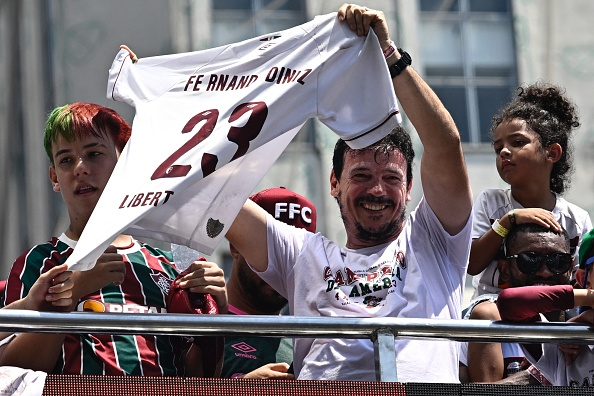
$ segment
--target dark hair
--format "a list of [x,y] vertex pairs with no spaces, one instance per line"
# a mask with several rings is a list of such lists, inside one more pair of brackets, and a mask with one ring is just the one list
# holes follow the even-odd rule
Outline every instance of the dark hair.
[[69,142],[76,140],[83,136],[91,135],[101,137],[108,137],[112,139],[117,149],[121,151],[130,137],[131,133],[131,127],[118,113],[111,109],[92,103],[77,102],[72,104],[61,106],[54,109],[50,114],[46,122],[44,137],[44,147],[50,161],[53,165],[52,150],[52,145],[57,141],[58,135]]
[[412,182],[412,165],[415,154],[410,136],[403,127],[397,126],[386,136],[377,142],[362,149],[356,150],[349,147],[344,140],[340,139],[336,142],[333,155],[333,170],[337,179],[340,179],[344,166],[344,160],[347,153],[357,151],[361,152],[366,151],[375,151],[376,162],[379,155],[383,155],[387,157],[397,149],[403,154],[407,163],[407,186]]
[[539,135],[541,146],[546,147],[557,142],[562,148],[561,159],[554,164],[550,178],[551,190],[562,195],[569,186],[573,162],[572,153],[573,149],[570,144],[570,136],[574,129],[580,126],[579,119],[576,106],[568,99],[560,87],[545,83],[537,83],[524,87],[519,87],[517,96],[494,116],[491,131],[492,137],[495,130],[501,123],[510,121],[516,118],[524,120],[530,129]]
[[523,224],[518,224],[511,228],[510,232],[505,239],[505,249],[508,253],[510,246],[514,245],[519,238],[521,234],[536,233],[545,233],[560,234],[563,236],[565,243],[565,248],[567,252],[570,252],[571,247],[570,241],[570,237],[564,229],[559,233],[550,228],[547,228],[537,224],[533,223],[521,223]]

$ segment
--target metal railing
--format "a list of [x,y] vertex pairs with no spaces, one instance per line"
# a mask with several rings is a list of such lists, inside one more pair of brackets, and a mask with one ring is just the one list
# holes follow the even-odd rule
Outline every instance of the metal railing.
[[481,342],[554,343],[594,344],[594,328],[586,325],[573,323],[546,323],[512,324],[497,321],[479,320],[447,320],[439,319],[314,317],[247,315],[243,316],[225,315],[146,314],[130,313],[102,313],[82,312],[60,313],[2,309],[0,313],[0,331],[12,332],[62,333],[144,334],[185,336],[208,335],[235,336],[239,335],[279,337],[371,339],[375,345],[377,377],[379,381],[398,382],[394,344],[396,338],[413,339],[418,338],[427,339]]

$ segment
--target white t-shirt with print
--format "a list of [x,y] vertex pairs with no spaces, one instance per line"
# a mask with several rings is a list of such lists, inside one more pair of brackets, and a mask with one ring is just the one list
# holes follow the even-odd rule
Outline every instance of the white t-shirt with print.
[[[289,301],[291,312],[296,316],[386,317],[460,319],[463,285],[470,247],[471,217],[461,232],[451,237],[443,228],[424,198],[407,220],[405,227],[397,239],[389,243],[369,248],[354,250],[343,248],[323,236],[292,227],[268,217],[268,249],[269,261],[267,271],[258,274]],[[294,369],[299,379],[353,380],[375,381],[374,348],[371,340],[349,339],[321,339],[304,338],[294,340]],[[398,380],[404,382],[458,382],[458,344],[452,341],[432,340],[403,340],[396,340]]]
[[[585,347],[572,364],[567,365],[565,361],[564,355],[559,349],[559,345],[555,343],[541,344],[542,352],[540,359],[536,360],[527,349],[523,348],[527,358],[554,386],[594,387],[594,345],[586,345]],[[541,321],[547,322],[547,319],[540,313]]]

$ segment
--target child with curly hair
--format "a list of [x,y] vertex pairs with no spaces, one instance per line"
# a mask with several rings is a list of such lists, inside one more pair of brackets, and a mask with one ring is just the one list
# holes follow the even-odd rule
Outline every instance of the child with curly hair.
[[492,130],[493,145],[496,155],[496,167],[501,179],[511,186],[507,189],[489,189],[482,192],[475,202],[474,213],[473,240],[467,273],[478,277],[475,295],[499,292],[506,281],[499,278],[495,258],[507,233],[515,224],[534,223],[560,231],[561,227],[567,231],[571,239],[572,253],[576,250],[582,237],[593,226],[589,214],[581,208],[565,200],[562,196],[569,187],[573,163],[571,133],[580,126],[576,107],[558,86],[539,83],[518,89],[518,94],[494,119]]
[[[592,227],[590,216],[585,210],[565,200],[562,196],[569,187],[573,162],[571,142],[571,135],[580,125],[576,107],[567,97],[560,87],[544,82],[518,88],[518,95],[494,117],[491,132],[493,145],[496,155],[496,166],[501,179],[510,185],[508,189],[488,189],[480,193],[474,204],[472,242],[467,274],[474,276],[473,283],[475,287],[474,298],[464,317],[472,319],[500,320],[494,301],[501,290],[505,288],[507,280],[499,272],[497,262],[504,239],[515,224],[532,223],[560,232],[563,228],[571,239],[571,253],[575,253],[581,239]],[[497,353],[487,353],[490,344],[471,343],[468,347],[468,367],[472,382],[488,382],[502,379],[506,374],[501,348],[489,349]]]

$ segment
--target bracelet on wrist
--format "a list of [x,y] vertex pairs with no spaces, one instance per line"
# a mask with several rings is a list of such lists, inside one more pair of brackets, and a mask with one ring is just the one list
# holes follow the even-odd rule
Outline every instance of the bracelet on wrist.
[[498,219],[496,219],[492,225],[491,227],[496,234],[505,239],[509,233],[510,231],[506,228],[500,224]]
[[507,213],[508,219],[512,228],[516,225],[516,219],[515,214],[513,209]]
[[395,43],[392,41],[390,41],[390,45],[385,49],[383,50],[383,54],[386,59],[390,57],[391,55],[395,53],[396,49]]

